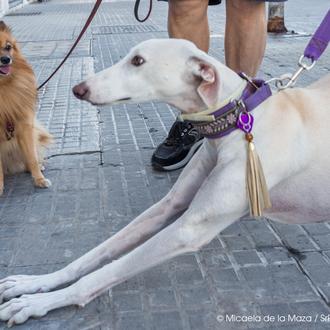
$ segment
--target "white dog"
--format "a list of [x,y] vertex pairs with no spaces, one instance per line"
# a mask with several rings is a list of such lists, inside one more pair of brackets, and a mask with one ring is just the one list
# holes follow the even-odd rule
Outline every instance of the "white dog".
[[[139,216],[125,228],[91,251],[63,269],[51,274],[36,276],[12,276],[0,281],[0,301],[12,299],[0,306],[0,320],[9,321],[9,325],[22,323],[32,316],[42,316],[51,310],[72,304],[83,306],[107,290],[139,273],[180,254],[197,250],[209,242],[220,232],[248,212],[248,202],[245,189],[246,143],[243,132],[237,130],[220,139],[207,139],[180,176],[177,182],[163,199]],[[253,111],[255,122],[253,132],[267,181],[273,206],[265,215],[275,220],[290,223],[316,222],[330,220],[330,154],[328,145],[330,140],[329,109],[330,99],[330,75],[307,88],[298,88],[282,91],[269,98]],[[222,103],[247,83],[242,78],[225,66],[198,49],[189,41],[173,40],[149,40],[138,45],[123,59],[112,67],[97,74],[74,88],[76,96],[97,105],[124,102],[142,102],[158,100],[172,104],[184,113],[196,113]],[[114,260],[100,269],[92,272],[104,260]],[[71,286],[55,291],[47,292],[57,287],[75,281]]]

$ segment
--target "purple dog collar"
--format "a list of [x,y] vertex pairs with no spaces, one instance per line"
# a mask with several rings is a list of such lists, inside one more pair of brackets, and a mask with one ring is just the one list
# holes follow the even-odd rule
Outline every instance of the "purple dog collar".
[[232,101],[209,115],[214,115],[214,120],[210,122],[205,122],[189,120],[200,133],[204,137],[212,139],[220,138],[230,133],[238,128],[247,133],[251,132],[253,125],[253,116],[249,113],[264,101],[272,95],[269,85],[262,80],[256,79],[252,80],[243,73],[238,74],[248,82],[248,83],[244,90],[240,99]]

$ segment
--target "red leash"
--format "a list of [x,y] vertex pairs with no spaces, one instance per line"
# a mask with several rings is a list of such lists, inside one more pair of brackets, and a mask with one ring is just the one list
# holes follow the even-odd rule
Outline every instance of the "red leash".
[[[48,83],[64,64],[69,57],[72,53],[88,28],[96,14],[102,2],[102,0],[96,0],[95,4],[85,24],[76,40],[67,54],[58,66],[54,71],[37,89],[38,91],[42,88]],[[134,8],[134,13],[135,17],[139,22],[143,22],[147,20],[149,17],[151,13],[152,9],[152,0],[150,0],[149,5],[149,9],[147,15],[142,20],[139,16],[139,10],[140,0],[136,0]]]
[[47,84],[53,77],[63,65],[76,47],[79,42],[83,36],[96,14],[98,9],[102,2],[102,0],[96,0],[96,2],[87,20],[78,37],[71,48],[67,54],[52,74],[36,89],[39,90]]

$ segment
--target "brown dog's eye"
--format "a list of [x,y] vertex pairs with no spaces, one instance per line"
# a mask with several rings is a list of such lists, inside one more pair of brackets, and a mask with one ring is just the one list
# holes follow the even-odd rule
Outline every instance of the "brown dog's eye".
[[145,62],[144,58],[138,55],[137,55],[133,57],[131,61],[131,64],[138,67],[139,66],[140,66],[145,63]]
[[6,52],[7,51],[10,51],[12,49],[12,45],[11,44],[7,44],[5,47]]

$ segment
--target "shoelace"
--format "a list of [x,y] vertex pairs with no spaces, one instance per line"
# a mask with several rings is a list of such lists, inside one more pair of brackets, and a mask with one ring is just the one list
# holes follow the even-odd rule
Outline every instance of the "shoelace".
[[176,145],[177,143],[181,141],[184,136],[188,134],[188,132],[192,129],[192,125],[190,123],[178,122],[174,124],[174,125],[171,129],[167,138],[165,141],[165,145],[170,146]]

